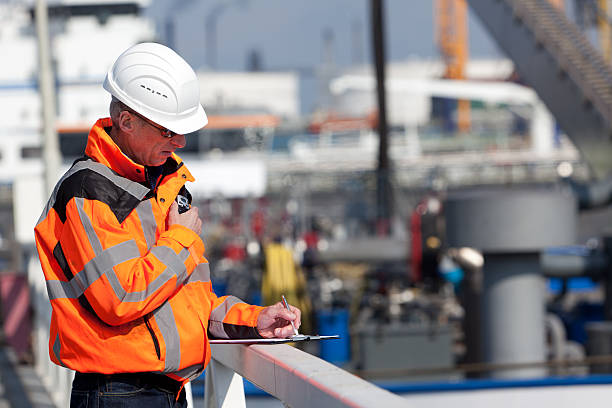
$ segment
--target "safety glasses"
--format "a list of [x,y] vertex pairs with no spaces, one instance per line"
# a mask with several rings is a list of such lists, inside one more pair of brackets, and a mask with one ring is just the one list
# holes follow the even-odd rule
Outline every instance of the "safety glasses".
[[123,109],[126,111],[138,117],[153,127],[159,130],[162,136],[166,138],[171,138],[176,135],[176,133],[166,128],[160,126],[156,124],[137,112],[132,110],[133,109]]

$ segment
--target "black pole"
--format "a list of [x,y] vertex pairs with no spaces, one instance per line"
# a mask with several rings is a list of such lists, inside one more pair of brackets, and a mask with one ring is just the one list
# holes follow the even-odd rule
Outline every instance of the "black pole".
[[604,291],[605,289],[604,298],[604,320],[612,321],[612,231],[607,231],[603,238],[603,244],[607,259],[607,264],[605,270],[603,274],[604,278]]
[[380,235],[388,235],[389,231],[389,221],[391,217],[391,197],[390,174],[390,167],[388,151],[388,131],[386,111],[385,86],[385,56],[384,43],[383,0],[371,0],[372,35],[377,85],[378,123],[379,143],[377,177],[377,230]]

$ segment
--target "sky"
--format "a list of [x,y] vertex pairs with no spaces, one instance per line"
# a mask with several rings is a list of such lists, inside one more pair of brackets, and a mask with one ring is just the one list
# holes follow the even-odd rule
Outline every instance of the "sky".
[[[315,68],[330,60],[339,68],[355,64],[371,63],[370,0],[152,0],[149,12],[156,22],[163,41],[169,20],[175,28],[171,41],[173,46],[194,68],[207,68],[211,59],[207,58],[206,21],[216,21],[216,53],[210,53],[217,70],[246,70],[249,54],[255,50],[259,53],[261,67],[265,70],[297,69],[306,70]],[[438,58],[438,53],[434,40],[433,0],[384,0],[386,48],[387,61],[398,61],[413,58]],[[470,56],[475,57],[503,56],[485,30],[475,15],[469,14]]]

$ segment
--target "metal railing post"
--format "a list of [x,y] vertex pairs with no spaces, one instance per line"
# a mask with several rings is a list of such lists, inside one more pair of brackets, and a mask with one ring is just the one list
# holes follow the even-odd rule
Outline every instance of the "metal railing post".
[[205,394],[204,403],[205,408],[246,408],[246,405],[243,382],[243,378],[230,368],[215,360],[211,359],[207,367],[205,377]]

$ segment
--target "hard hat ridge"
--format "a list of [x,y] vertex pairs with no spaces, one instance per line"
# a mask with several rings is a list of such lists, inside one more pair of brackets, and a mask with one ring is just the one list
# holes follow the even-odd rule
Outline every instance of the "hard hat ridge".
[[140,43],[129,48],[119,56],[108,72],[104,84],[105,89],[122,102],[137,112],[158,124],[180,134],[185,134],[198,130],[207,124],[207,118],[203,108],[200,103],[199,84],[194,71],[184,59],[168,47],[155,43]]

